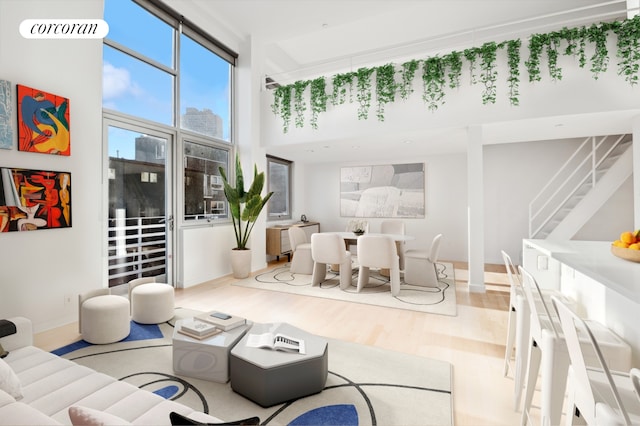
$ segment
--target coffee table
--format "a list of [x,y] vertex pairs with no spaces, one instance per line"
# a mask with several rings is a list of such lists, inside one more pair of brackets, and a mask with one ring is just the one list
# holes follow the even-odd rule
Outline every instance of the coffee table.
[[[230,356],[230,379],[232,389],[236,392],[264,407],[267,407],[320,392],[324,389],[328,373],[328,343],[326,339],[312,334],[286,323],[279,323],[261,324],[255,323],[240,341],[232,348]],[[269,332],[274,334],[280,333],[305,340],[306,354],[292,353],[260,348],[250,347],[246,344],[250,334],[262,334]]]
[[173,369],[176,374],[222,383],[229,382],[229,355],[231,348],[245,335],[251,324],[246,324],[202,340],[195,339],[178,332],[183,320],[178,320],[173,331]]

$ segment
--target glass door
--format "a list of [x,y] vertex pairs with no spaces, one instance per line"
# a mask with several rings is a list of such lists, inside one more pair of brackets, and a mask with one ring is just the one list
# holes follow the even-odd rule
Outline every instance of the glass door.
[[136,278],[154,276],[158,282],[173,283],[172,247],[173,237],[173,227],[171,155],[173,140],[173,134],[130,123],[105,118],[104,124],[108,155],[107,179],[108,183],[108,210],[107,227],[108,275],[109,287],[120,285]]

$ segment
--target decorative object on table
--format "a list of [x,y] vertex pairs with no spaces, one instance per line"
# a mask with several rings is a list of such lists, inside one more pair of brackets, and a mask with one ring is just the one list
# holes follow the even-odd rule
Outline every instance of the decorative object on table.
[[197,339],[200,340],[211,337],[222,332],[223,330],[210,323],[203,321],[199,320],[196,318],[192,318],[190,319],[186,319],[181,322],[178,332]]
[[249,275],[251,267],[251,254],[250,249],[246,247],[252,230],[261,211],[273,194],[273,192],[269,192],[263,199],[261,195],[265,179],[264,172],[257,173],[257,165],[254,165],[254,174],[253,181],[248,191],[244,190],[244,178],[238,153],[236,155],[235,171],[236,175],[236,183],[234,187],[229,184],[225,170],[221,167],[219,168],[224,184],[224,193],[229,205],[229,210],[232,218],[236,240],[236,247],[232,250],[231,259],[233,275],[236,278],[245,278]]
[[341,168],[340,185],[340,216],[345,217],[392,217],[423,218],[425,214],[425,163],[410,163],[408,164],[399,164],[349,167]]
[[71,174],[67,172],[32,170],[16,168],[0,168],[0,187],[3,188],[4,205],[0,206],[0,232],[21,231],[27,231],[43,229],[71,227]]
[[215,311],[202,314],[195,317],[198,320],[206,322],[213,325],[218,328],[224,331],[228,331],[238,327],[242,325],[246,324],[246,319],[242,317],[232,315],[216,311]]
[[13,145],[13,128],[12,124],[13,106],[14,104],[12,94],[12,85],[10,81],[0,79],[0,148],[5,149],[10,149]]
[[611,250],[612,254],[620,258],[634,262],[640,263],[640,228],[639,230],[622,232],[619,240],[614,241],[611,246]]
[[69,99],[22,85],[17,85],[18,111],[18,150],[23,151],[50,154],[70,156]]

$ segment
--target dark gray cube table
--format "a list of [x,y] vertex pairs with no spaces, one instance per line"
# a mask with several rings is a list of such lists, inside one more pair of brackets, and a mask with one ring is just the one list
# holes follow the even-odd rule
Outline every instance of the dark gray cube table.
[[[241,340],[232,348],[229,361],[231,387],[236,392],[264,407],[270,406],[320,392],[324,389],[328,372],[328,344],[326,339],[309,333],[286,323],[274,323],[270,324],[254,324]],[[250,347],[246,345],[249,335],[268,333],[281,333],[305,340],[306,354],[290,353],[274,350]]]

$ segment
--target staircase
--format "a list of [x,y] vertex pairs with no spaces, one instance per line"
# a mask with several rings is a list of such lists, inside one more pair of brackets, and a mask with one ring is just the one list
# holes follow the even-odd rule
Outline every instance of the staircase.
[[571,239],[604,204],[619,187],[631,176],[633,171],[632,144],[632,135],[612,135],[614,136],[588,137],[529,204],[529,238],[546,239]]

